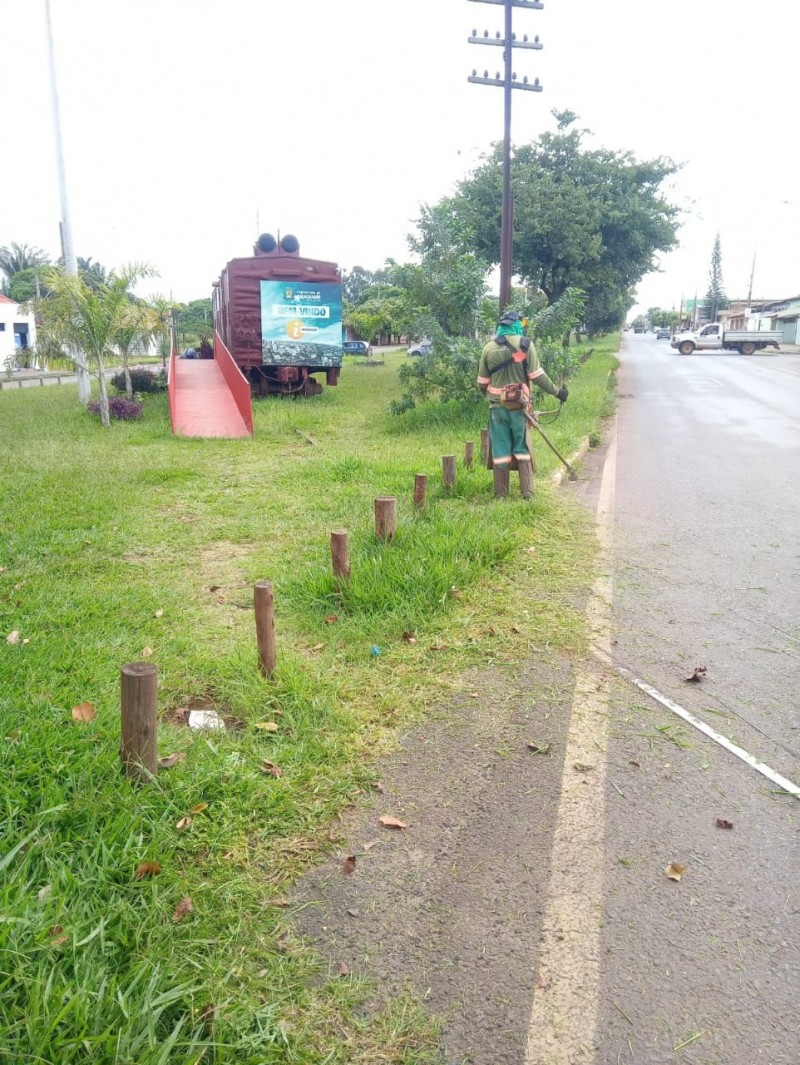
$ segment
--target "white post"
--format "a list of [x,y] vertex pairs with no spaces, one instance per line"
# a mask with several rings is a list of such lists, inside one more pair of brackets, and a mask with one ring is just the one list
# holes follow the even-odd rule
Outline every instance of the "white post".
[[[48,51],[52,114],[62,218],[60,228],[61,243],[66,273],[74,276],[78,274],[77,262],[72,237],[67,194],[66,175],[61,134],[60,112],[57,83],[50,8],[50,0],[44,0]],[[79,400],[86,405],[90,401],[90,382],[84,354],[76,349],[73,353],[77,373]]]

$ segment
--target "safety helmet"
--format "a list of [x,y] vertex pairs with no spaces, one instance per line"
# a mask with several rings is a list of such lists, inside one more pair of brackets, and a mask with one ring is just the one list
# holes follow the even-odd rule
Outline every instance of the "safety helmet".
[[507,311],[500,317],[498,325],[512,325],[519,320],[519,315],[513,311]]

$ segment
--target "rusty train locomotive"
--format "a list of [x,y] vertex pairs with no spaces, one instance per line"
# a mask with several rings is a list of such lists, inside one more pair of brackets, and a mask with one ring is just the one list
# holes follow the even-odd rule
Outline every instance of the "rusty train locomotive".
[[252,257],[232,259],[224,268],[213,292],[214,327],[241,371],[248,380],[254,394],[314,395],[322,392],[322,384],[313,376],[324,373],[327,385],[336,385],[342,362],[342,295],[341,274],[335,263],[300,256],[298,239],[290,234],[278,239],[266,233],[258,237]]

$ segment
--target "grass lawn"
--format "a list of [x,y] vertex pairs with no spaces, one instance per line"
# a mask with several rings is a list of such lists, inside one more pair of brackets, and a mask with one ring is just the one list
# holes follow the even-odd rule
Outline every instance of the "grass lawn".
[[[396,393],[400,352],[374,367],[345,366],[339,387],[305,401],[258,400],[253,439],[229,441],[172,438],[165,395],[145,397],[145,417],[105,430],[79,407],[74,386],[0,392],[0,759],[0,1063],[191,1065],[196,1063],[370,1065],[436,1061],[436,1029],[407,997],[377,1016],[359,1011],[365,990],[354,977],[335,975],[293,934],[284,895],[301,870],[335,840],[336,813],[374,785],[377,759],[432,702],[446,699],[467,668],[512,663],[542,647],[579,655],[586,641],[580,603],[591,578],[595,544],[588,515],[545,481],[558,462],[539,440],[537,499],[522,503],[514,474],[510,500],[494,501],[489,471],[461,467],[465,440],[478,442],[485,409],[469,420],[448,411],[416,411],[392,420],[385,406]],[[159,754],[186,756],[147,786],[132,787],[119,768],[119,670],[144,656],[159,667]],[[599,429],[610,408],[616,337],[599,342],[573,382],[563,414],[545,429],[564,455]],[[274,581],[279,660],[270,682],[258,675],[251,588],[259,578]],[[329,537],[339,527],[350,530],[352,580],[340,595],[331,576]],[[372,500],[379,495],[398,496],[398,534],[393,545],[378,544],[373,533]],[[186,728],[182,709],[212,704],[232,727],[219,733]],[[459,456],[458,483],[449,494],[441,487],[440,460],[445,453]],[[428,506],[413,513],[414,473],[428,473]],[[85,701],[97,709],[94,721],[75,722],[70,709]],[[143,862],[158,862],[160,875],[134,878]],[[175,912],[190,897],[191,912]]]

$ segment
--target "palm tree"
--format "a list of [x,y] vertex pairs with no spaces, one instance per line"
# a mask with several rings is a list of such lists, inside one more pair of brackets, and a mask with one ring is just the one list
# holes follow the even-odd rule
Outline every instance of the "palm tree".
[[110,427],[109,409],[104,360],[107,356],[112,355],[130,321],[132,302],[130,291],[137,281],[155,274],[148,264],[131,264],[109,274],[106,282],[93,288],[80,276],[67,275],[62,270],[52,269],[46,279],[51,292],[48,299],[42,301],[41,308],[46,324],[54,336],[85,354],[97,377],[99,383],[101,420],[104,427]]
[[49,264],[49,257],[40,249],[23,244],[13,242],[7,246],[0,247],[0,270],[5,276],[6,282],[22,270]]
[[95,289],[104,284],[107,283],[109,275],[105,267],[100,263],[93,261],[91,257],[85,259],[78,256],[77,263],[79,272],[88,286]]
[[145,301],[130,297],[130,303],[123,315],[116,336],[115,346],[122,359],[127,397],[133,398],[133,391],[130,370],[130,357],[136,345],[147,345],[151,338],[160,333],[161,323],[157,310]]

